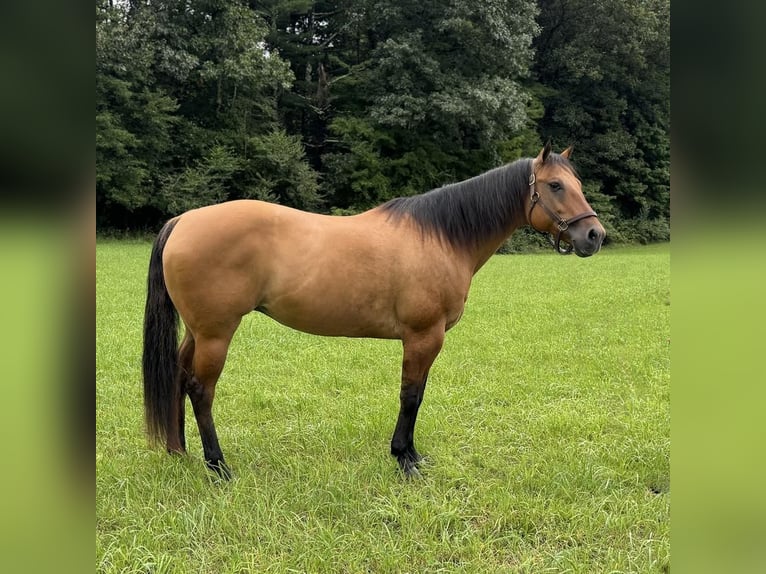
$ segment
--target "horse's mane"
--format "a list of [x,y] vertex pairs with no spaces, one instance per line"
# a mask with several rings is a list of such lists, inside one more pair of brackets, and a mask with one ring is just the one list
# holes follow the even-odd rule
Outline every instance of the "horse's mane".
[[[419,195],[392,199],[379,207],[392,219],[396,221],[407,215],[424,231],[438,235],[456,247],[471,247],[504,232],[523,209],[525,195],[528,191],[532,160],[527,158],[496,168],[467,180],[447,185]],[[559,160],[569,162],[560,156],[556,156]]]

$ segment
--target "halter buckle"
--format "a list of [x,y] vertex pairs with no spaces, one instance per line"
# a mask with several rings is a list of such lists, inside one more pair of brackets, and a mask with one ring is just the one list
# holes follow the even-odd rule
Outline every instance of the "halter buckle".
[[566,220],[560,220],[557,225],[558,229],[562,232],[567,230],[569,226],[569,222]]
[[530,186],[534,185],[536,181],[536,177],[534,172],[533,171],[530,175],[529,180],[529,186]]

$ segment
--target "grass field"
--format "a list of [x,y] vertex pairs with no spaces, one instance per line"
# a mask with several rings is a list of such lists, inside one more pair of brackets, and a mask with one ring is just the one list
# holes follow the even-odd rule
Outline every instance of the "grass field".
[[235,337],[216,395],[215,416],[222,447],[236,478],[229,484],[216,484],[205,469],[191,408],[187,410],[188,457],[172,457],[147,447],[142,428],[140,353],[148,243],[102,242],[97,245],[97,464],[96,564],[99,572],[529,572],[664,572],[669,568],[670,446],[670,308],[669,245],[609,249],[588,260],[551,254],[495,256],[476,276],[462,321],[450,333],[432,371],[415,435],[416,446],[428,459],[421,480],[403,481],[388,450],[397,413],[401,345],[395,341],[320,338],[292,331],[258,314],[247,317]]

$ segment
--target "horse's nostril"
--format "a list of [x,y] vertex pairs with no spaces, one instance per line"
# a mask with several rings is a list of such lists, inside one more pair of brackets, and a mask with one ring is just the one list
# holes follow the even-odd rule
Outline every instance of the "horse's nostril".
[[594,241],[598,240],[601,236],[600,232],[594,227],[589,230],[588,235],[588,239],[592,241]]

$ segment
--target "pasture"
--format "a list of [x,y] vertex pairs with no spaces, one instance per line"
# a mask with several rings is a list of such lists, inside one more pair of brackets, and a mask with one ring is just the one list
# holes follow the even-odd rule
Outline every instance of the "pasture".
[[543,254],[494,256],[476,276],[462,321],[450,331],[432,370],[416,430],[417,449],[428,458],[421,479],[404,481],[388,449],[398,410],[401,345],[398,341],[323,338],[292,331],[257,313],[247,317],[235,336],[215,398],[216,427],[235,480],[221,484],[205,469],[192,409],[187,408],[187,458],[148,448],[143,432],[140,356],[146,273],[150,248],[149,242],[102,241],[97,246],[96,564],[98,572],[349,572],[663,572],[669,568],[670,448],[670,285],[669,245],[608,249],[589,259]]

